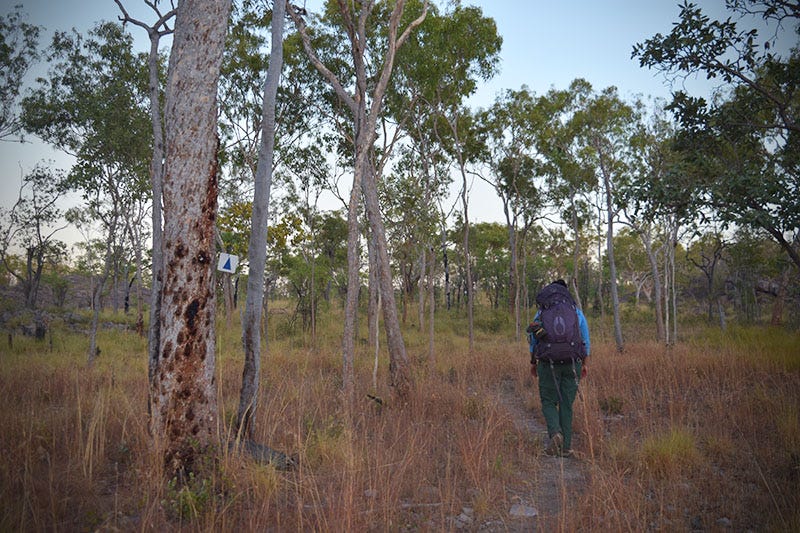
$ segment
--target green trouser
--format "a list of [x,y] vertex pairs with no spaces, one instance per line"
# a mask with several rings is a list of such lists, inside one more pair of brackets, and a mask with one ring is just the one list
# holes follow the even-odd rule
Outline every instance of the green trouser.
[[573,403],[577,394],[579,377],[581,372],[581,362],[577,360],[574,364],[552,364],[547,361],[539,361],[537,370],[539,382],[539,393],[542,404],[542,409],[550,438],[557,433],[561,433],[564,439],[563,448],[567,450],[571,449],[573,410]]

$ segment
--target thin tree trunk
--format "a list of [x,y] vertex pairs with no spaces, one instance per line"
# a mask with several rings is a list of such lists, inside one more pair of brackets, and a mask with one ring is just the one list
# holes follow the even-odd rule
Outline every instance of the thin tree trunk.
[[666,342],[666,336],[662,305],[662,296],[661,278],[658,266],[658,261],[655,253],[652,247],[652,241],[651,236],[642,229],[639,234],[645,248],[646,253],[651,269],[653,281],[654,305],[658,342]]
[[450,267],[447,248],[447,235],[445,226],[443,224],[441,234],[441,241],[442,259],[444,275],[444,286],[445,308],[449,311],[452,305],[451,285],[450,274]]
[[[405,0],[399,0],[394,4],[386,30],[387,39],[383,57],[383,67],[378,76],[372,80],[373,93],[369,108],[366,101],[368,81],[365,62],[367,21],[376,4],[369,2],[351,5],[340,0],[338,6],[349,35],[355,75],[355,94],[351,95],[332,71],[323,64],[313,49],[306,27],[305,21],[290,3],[286,8],[298,29],[306,52],[313,65],[326,79],[342,102],[346,105],[353,115],[355,148],[354,181],[349,215],[348,260],[349,265],[348,298],[357,298],[355,291],[358,285],[356,253],[357,235],[351,232],[357,229],[352,211],[357,207],[353,201],[360,186],[364,194],[371,231],[376,235],[378,263],[380,267],[378,273],[390,361],[390,383],[401,398],[408,396],[411,382],[405,349],[398,322],[384,229],[379,210],[375,174],[370,161],[375,135],[375,127],[392,71],[397,50],[408,38],[411,32],[422,23],[427,13],[427,0],[423,4],[423,13],[409,24],[399,37],[398,30],[405,4]],[[355,313],[353,312],[349,331],[346,322],[344,343],[345,358],[352,357],[348,336],[353,334]],[[353,17],[351,6],[357,14],[357,21]]]
[[720,327],[722,331],[726,331],[727,327],[726,323],[724,307],[722,302],[722,298],[720,295],[717,299],[717,308],[719,317],[719,321]]
[[[143,287],[142,278],[143,272],[142,235],[140,227],[134,230],[134,224],[127,224],[130,237],[135,249],[136,277],[137,316],[136,323],[136,330],[138,335],[142,336],[144,333],[143,310]],[[142,218],[143,213],[140,211],[137,217],[140,223]]]
[[677,301],[676,265],[675,256],[675,250],[677,246],[678,232],[678,226],[677,217],[672,214],[672,224],[673,226],[670,250],[670,256],[672,284],[672,291],[673,331],[673,342],[677,342],[678,328]]
[[249,275],[243,322],[244,365],[236,425],[237,436],[253,439],[253,418],[258,404],[261,358],[261,321],[264,298],[267,234],[274,154],[276,101],[283,61],[283,31],[286,1],[278,0],[273,5],[270,59],[264,86],[261,141],[254,183],[254,194],[249,252]]
[[352,410],[354,399],[354,363],[356,323],[358,304],[358,296],[360,288],[360,261],[358,249],[359,229],[358,216],[361,194],[361,187],[355,174],[350,196],[348,211],[348,230],[347,251],[348,277],[342,345],[343,377],[343,388],[348,414]]
[[664,245],[664,276],[663,296],[664,314],[665,336],[665,341],[667,345],[672,345],[675,339],[671,339],[670,320],[670,300],[669,296],[670,286],[670,250],[669,239],[668,236]]
[[436,358],[434,346],[435,330],[434,326],[435,312],[435,288],[434,279],[436,271],[435,256],[434,247],[431,245],[430,252],[431,257],[427,279],[428,300],[429,312],[429,320],[428,324],[429,332],[429,369],[433,372],[436,366]]
[[530,294],[528,284],[527,257],[527,239],[529,227],[527,224],[522,233],[520,256],[522,257],[521,280],[521,286],[522,290],[521,299],[526,320],[532,320],[532,316],[530,313]]
[[427,247],[423,244],[420,259],[420,265],[419,270],[420,274],[419,279],[417,284],[418,288],[418,329],[421,334],[424,330],[425,314],[425,298],[426,294],[425,287],[427,267],[426,261]]
[[106,244],[106,255],[103,270],[99,280],[92,294],[92,301],[93,313],[90,331],[90,346],[88,354],[88,365],[92,365],[99,352],[97,346],[97,334],[99,323],[99,316],[101,308],[101,296],[111,269],[113,251],[116,232],[116,215],[112,213],[112,220],[109,228],[108,241]]
[[406,351],[400,328],[393,288],[388,250],[385,234],[385,230],[379,208],[376,181],[373,169],[368,159],[364,156],[369,151],[364,147],[366,153],[357,160],[356,172],[359,173],[359,162],[361,167],[361,182],[365,197],[370,227],[375,236],[376,252],[378,263],[378,276],[379,286],[387,344],[390,358],[390,383],[401,399],[407,399],[410,392],[411,378]]
[[619,300],[617,286],[617,276],[613,242],[613,227],[614,215],[611,184],[610,180],[606,171],[602,170],[605,188],[606,198],[607,220],[607,252],[609,264],[610,284],[610,288],[612,303],[615,340],[617,350],[621,352],[624,348],[620,319]]
[[473,291],[471,267],[471,261],[469,247],[469,227],[467,183],[467,178],[462,164],[461,166],[462,184],[461,198],[464,215],[463,246],[464,250],[465,271],[467,298],[468,328],[469,350],[471,354],[474,350],[474,315],[473,311],[474,307]]
[[578,309],[582,309],[583,307],[578,286],[580,250],[580,235],[579,220],[577,214],[577,207],[575,201],[575,194],[570,194],[571,212],[571,219],[572,227],[575,238],[573,250],[573,257],[572,292]]
[[[176,8],[162,15],[155,4],[150,5],[159,17],[158,21],[151,26],[131,18],[120,0],[114,0],[123,14],[123,20],[141,27],[147,31],[150,42],[148,60],[150,113],[153,136],[153,153],[150,163],[150,176],[153,199],[152,212],[152,268],[148,337],[148,383],[153,384],[160,348],[160,319],[163,260],[162,200],[163,180],[164,140],[159,87],[158,52],[160,38],[173,33],[167,23],[176,15]],[[151,412],[150,398],[148,395],[148,412]]]
[[602,240],[599,236],[603,234],[602,227],[602,208],[599,204],[600,200],[598,200],[597,236],[598,234],[597,247],[598,249],[597,254],[598,262],[597,291],[598,305],[601,318],[605,316],[605,309],[603,291],[603,272],[602,249]]

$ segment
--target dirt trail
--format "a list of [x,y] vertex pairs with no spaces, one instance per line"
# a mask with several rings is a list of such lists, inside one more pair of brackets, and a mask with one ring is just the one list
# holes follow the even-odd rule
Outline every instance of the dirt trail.
[[515,425],[522,433],[531,437],[531,441],[541,443],[531,453],[537,454],[537,468],[525,485],[514,491],[519,499],[519,504],[536,512],[536,517],[519,517],[506,526],[513,526],[512,531],[522,531],[549,530],[559,522],[559,518],[563,513],[567,495],[577,495],[585,490],[586,478],[583,462],[578,458],[558,458],[545,456],[542,451],[547,440],[547,430],[538,412],[533,412],[526,407],[527,400],[535,393],[536,389],[522,387],[517,379],[507,378],[500,384],[498,396],[502,405],[507,409]]

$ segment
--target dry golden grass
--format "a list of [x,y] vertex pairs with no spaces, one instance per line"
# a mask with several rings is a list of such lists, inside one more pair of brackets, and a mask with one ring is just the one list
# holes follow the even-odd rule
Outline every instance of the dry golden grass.
[[[272,339],[263,360],[261,401],[256,420],[256,440],[298,458],[298,468],[285,473],[223,450],[211,476],[179,487],[162,479],[147,433],[145,342],[130,331],[103,331],[99,342],[103,353],[92,368],[86,368],[86,336],[56,332],[51,345],[20,338],[0,350],[0,531],[78,530],[297,531],[450,531],[465,507],[471,509],[472,529],[521,530],[507,511],[537,485],[542,475],[541,441],[515,423],[515,415],[501,399],[501,388],[517,396],[520,410],[541,421],[530,380],[525,343],[512,340],[505,324],[501,333],[477,332],[475,353],[469,354],[460,319],[437,324],[436,363],[427,367],[427,337],[410,327],[405,336],[417,383],[409,405],[394,405],[387,384],[387,364],[382,350],[377,391],[372,386],[373,349],[362,344],[356,361],[358,406],[349,423],[340,399],[339,317],[332,317],[320,326],[315,351],[308,336],[286,334]],[[597,326],[592,360],[576,406],[575,463],[585,475],[582,495],[567,495],[571,511],[539,519],[542,530],[686,530],[690,528],[791,531],[800,527],[800,339],[797,334],[754,328],[724,335],[708,331],[670,349],[648,342],[630,343],[624,353],[617,353],[604,330]],[[242,363],[237,325],[217,335],[221,435],[228,435],[236,411]],[[382,407],[366,397],[367,392],[385,399]]]

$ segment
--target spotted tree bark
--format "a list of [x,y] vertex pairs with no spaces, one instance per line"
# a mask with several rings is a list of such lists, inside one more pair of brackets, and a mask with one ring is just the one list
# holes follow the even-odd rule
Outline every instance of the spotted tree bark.
[[215,381],[215,300],[213,287],[214,277],[215,221],[217,209],[217,147],[216,94],[230,4],[230,0],[182,0],[178,8],[166,90],[165,121],[165,157],[163,187],[164,220],[162,254],[164,263],[161,298],[159,357],[156,363],[150,386],[151,413],[150,428],[157,447],[164,455],[164,466],[168,476],[185,475],[202,467],[202,458],[217,441],[217,401]]

